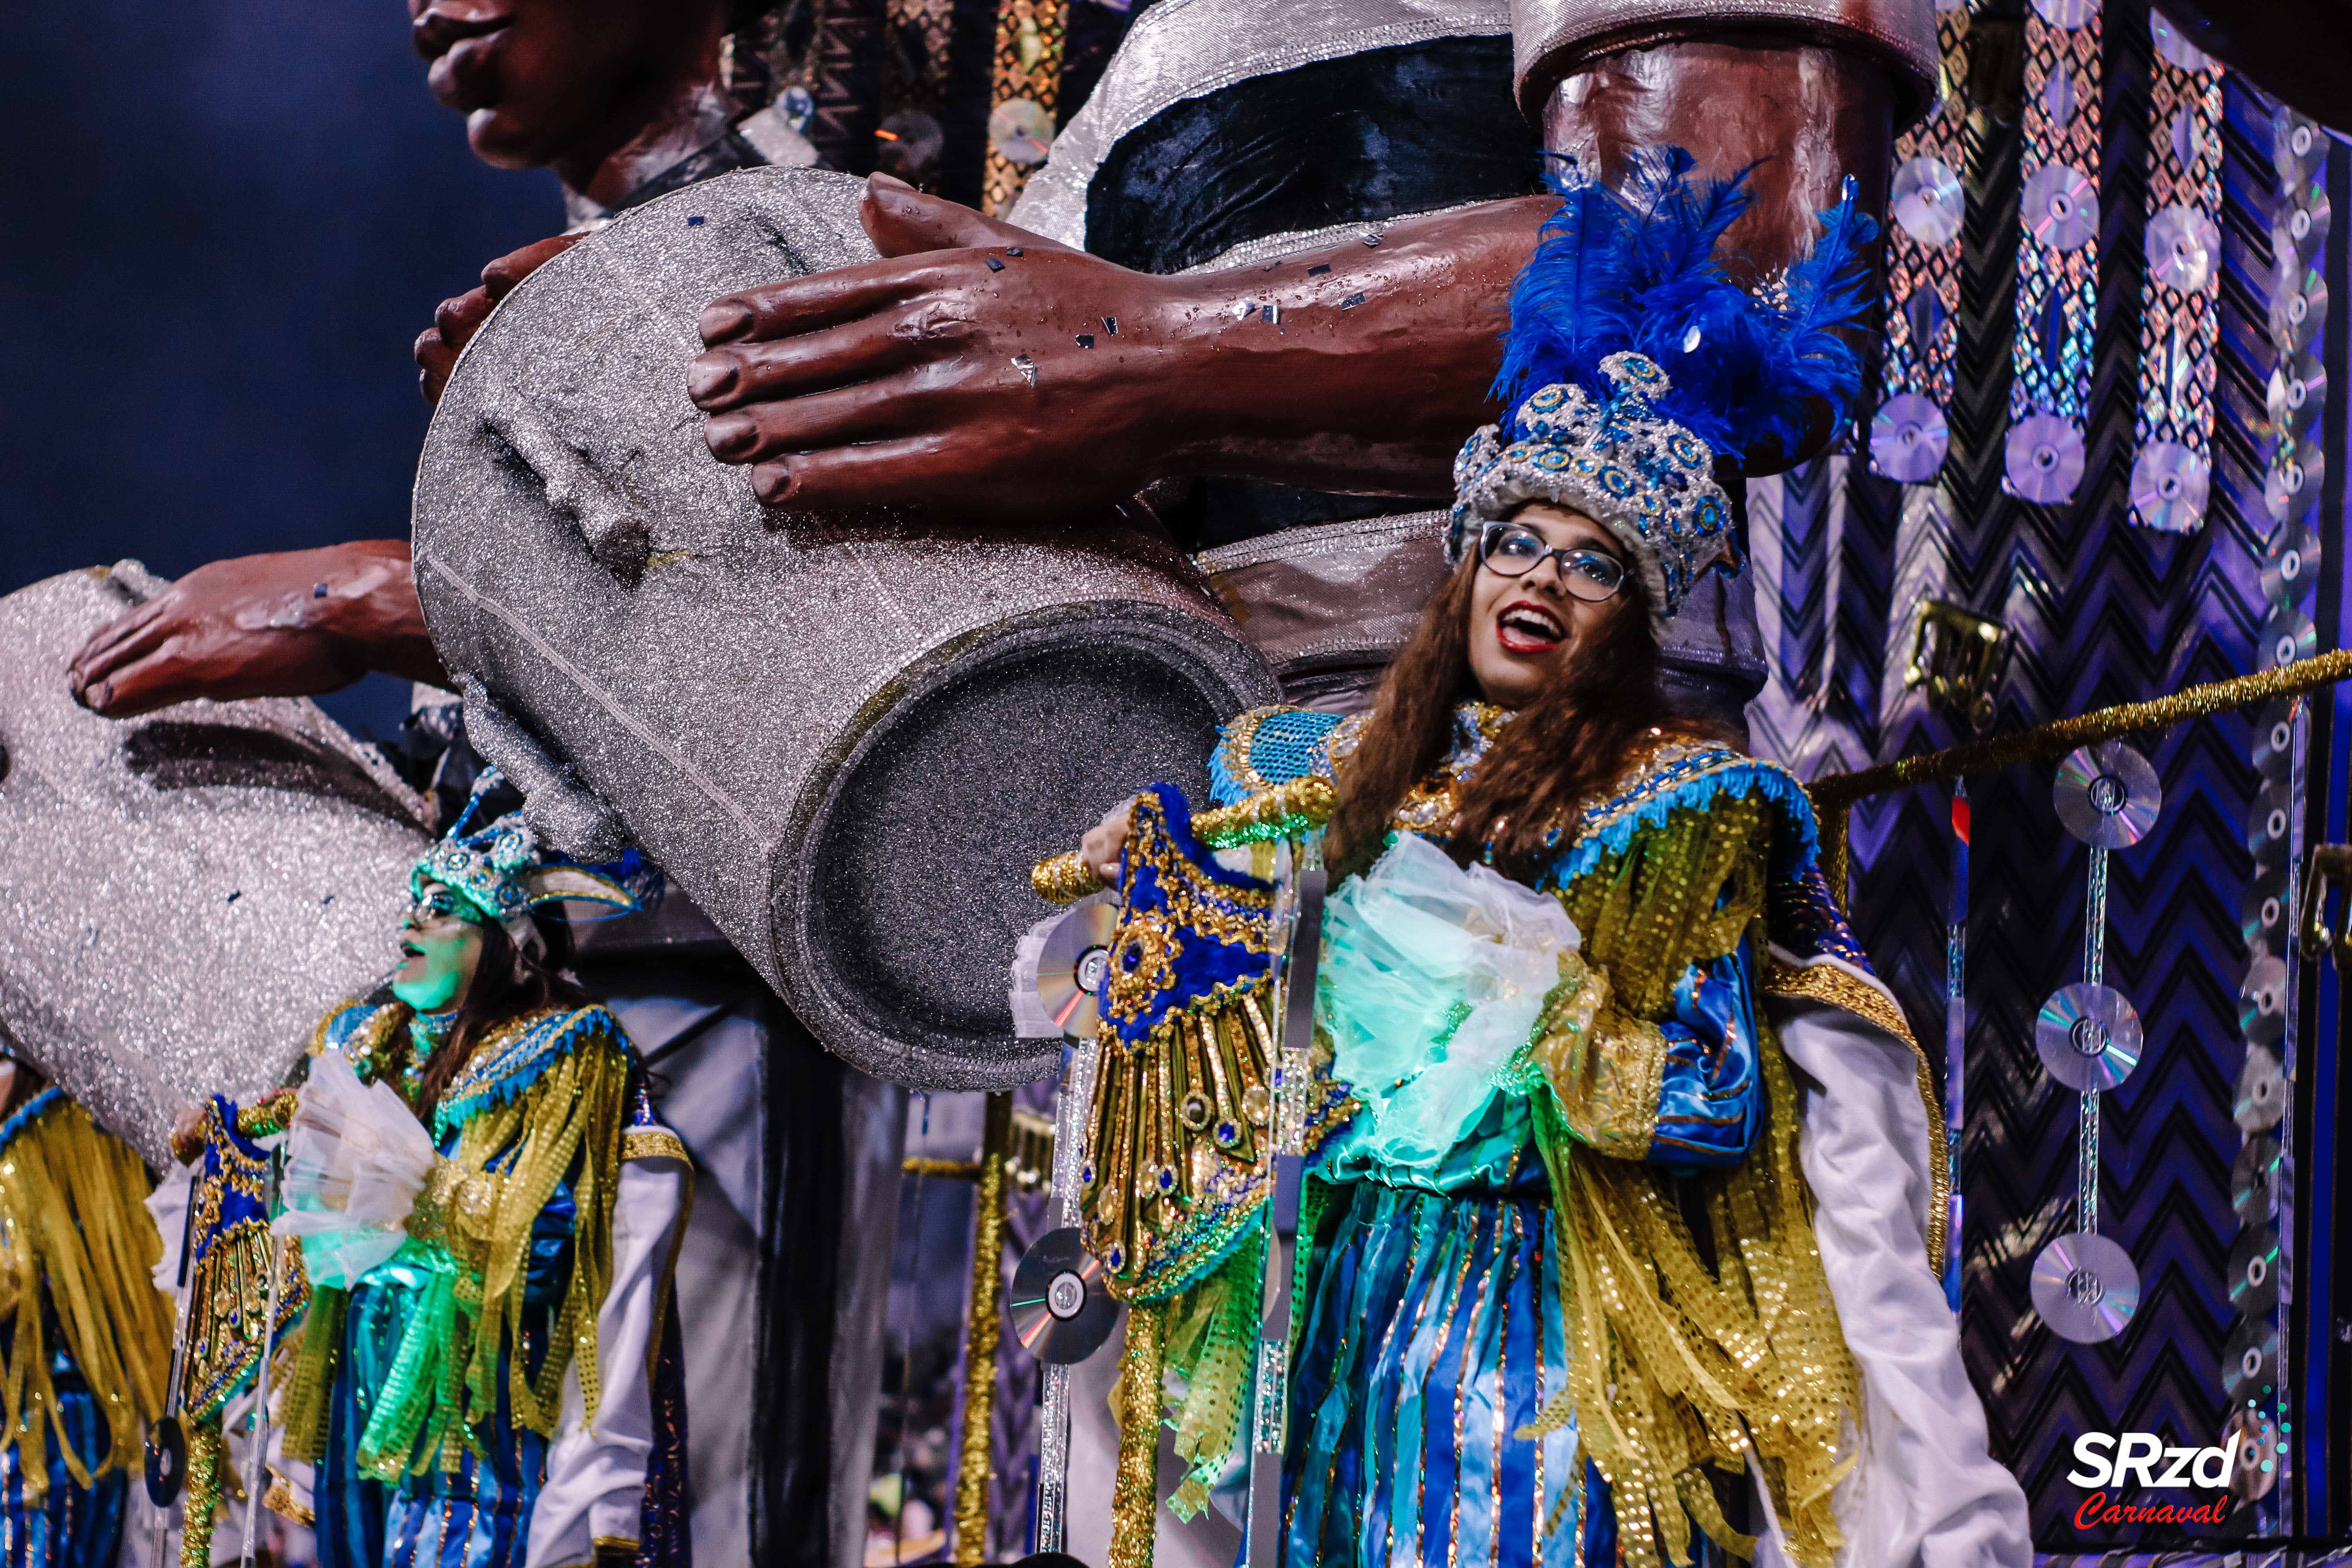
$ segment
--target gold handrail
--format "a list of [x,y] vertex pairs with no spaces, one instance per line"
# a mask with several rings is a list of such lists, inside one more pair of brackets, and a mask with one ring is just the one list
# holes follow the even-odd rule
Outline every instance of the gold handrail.
[[1812,781],[1807,787],[1820,819],[1823,871],[1842,904],[1848,876],[1847,816],[1856,802],[1910,786],[1995,771],[2018,763],[2058,759],[2081,747],[2128,734],[2311,691],[2352,677],[2352,650],[2338,649],[2257,673],[2189,688],[2162,698],[2103,709],[2018,731],[1987,737],[1946,749]]

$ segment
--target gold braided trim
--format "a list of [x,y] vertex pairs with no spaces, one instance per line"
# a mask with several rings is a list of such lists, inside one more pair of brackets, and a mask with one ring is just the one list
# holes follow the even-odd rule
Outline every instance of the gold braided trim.
[[1941,1278],[1947,1263],[1951,1174],[1948,1132],[1936,1089],[1932,1067],[1899,1007],[1884,990],[1827,956],[1798,964],[1775,949],[1767,970],[1763,987],[1767,994],[1820,1002],[1847,1011],[1903,1042],[1915,1056],[1916,1086],[1927,1115],[1931,1192],[1924,1226],[1929,1270]]
[[624,1162],[660,1159],[670,1159],[691,1164],[691,1157],[684,1142],[676,1133],[665,1127],[631,1128],[622,1134],[620,1159]]
[[264,1497],[264,1505],[282,1517],[307,1528],[315,1524],[313,1510],[300,1502],[283,1476],[273,1471],[271,1484]]
[[1163,1335],[1166,1304],[1137,1305],[1129,1310],[1119,1378],[1115,1393],[1120,1439],[1113,1488],[1111,1533],[1107,1568],[1152,1568],[1157,1509],[1157,1463],[1164,1363]]
[[991,1496],[992,1441],[1003,1314],[1000,1308],[1006,1214],[1006,1156],[1011,1139],[1012,1095],[999,1091],[987,1097],[977,1192],[965,1336],[962,1429],[953,1508],[953,1562],[962,1568],[973,1568],[986,1562]]
[[[0,1361],[0,1397],[6,1425],[0,1444],[18,1447],[25,1500],[37,1509],[47,1493],[50,1436],[74,1484],[88,1489],[96,1476],[128,1468],[140,1449],[139,1430],[162,1413],[173,1334],[170,1310],[148,1272],[162,1257],[161,1240],[142,1201],[149,1188],[143,1165],[125,1143],[99,1129],[82,1108],[61,1096],[9,1140],[0,1169],[0,1289],[5,1289],[14,1310],[13,1341]],[[70,1353],[87,1382],[108,1436],[106,1460],[93,1474],[70,1441],[51,1378],[45,1292]]]

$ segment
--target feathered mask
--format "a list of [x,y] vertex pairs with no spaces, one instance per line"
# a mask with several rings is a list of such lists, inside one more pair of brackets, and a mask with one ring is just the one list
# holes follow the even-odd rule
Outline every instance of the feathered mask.
[[1692,180],[1693,158],[1677,148],[1637,154],[1625,190],[1615,193],[1584,177],[1572,159],[1547,180],[1562,199],[1513,289],[1504,363],[1492,392],[1511,405],[1506,419],[1474,435],[1457,457],[1447,553],[1458,562],[1478,528],[1538,500],[1576,510],[1609,528],[1632,554],[1660,622],[1676,612],[1699,572],[1730,555],[1732,506],[1716,477],[1717,458],[1799,450],[1825,403],[1834,428],[1851,408],[1863,375],[1858,342],[1871,281],[1864,259],[1876,226],[1854,208],[1852,181],[1811,253],[1764,290],[1751,294],[1726,275],[1716,247],[1751,199],[1744,172],[1723,183]]
[[432,847],[412,870],[412,894],[421,898],[428,882],[445,886],[460,900],[460,916],[476,923],[499,923],[519,945],[536,951],[544,945],[530,916],[536,908],[562,900],[602,906],[612,914],[625,913],[635,907],[635,899],[614,880],[581,866],[543,862],[534,832],[513,813],[475,832],[467,832],[483,802],[503,775],[487,769],[447,835]]

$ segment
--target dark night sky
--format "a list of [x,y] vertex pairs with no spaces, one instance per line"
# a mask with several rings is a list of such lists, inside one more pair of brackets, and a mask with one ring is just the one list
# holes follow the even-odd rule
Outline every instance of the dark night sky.
[[[133,555],[166,575],[227,555],[404,533],[415,453],[426,421],[408,348],[439,300],[473,284],[483,262],[562,226],[553,177],[488,169],[467,153],[459,119],[431,100],[397,0],[38,0],[13,8],[0,65],[0,594],[68,569]],[[387,683],[331,707],[371,728],[382,727]]]

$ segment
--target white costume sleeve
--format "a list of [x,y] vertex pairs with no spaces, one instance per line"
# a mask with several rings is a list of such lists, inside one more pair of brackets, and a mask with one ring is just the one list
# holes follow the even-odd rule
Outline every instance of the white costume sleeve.
[[599,1318],[600,1405],[593,1425],[585,1422],[576,1365],[565,1376],[562,1423],[548,1456],[546,1475],[530,1520],[526,1568],[571,1568],[593,1562],[598,1542],[635,1543],[639,1540],[643,1495],[655,1432],[649,1369],[676,1229],[686,1200],[690,1168],[679,1158],[639,1158],[621,1163],[613,1221],[613,1276]]
[[[1925,1213],[1931,1200],[1927,1111],[1918,1086],[1916,1057],[1909,1044],[1853,1013],[1815,1000],[1769,995],[1763,999],[1787,1056],[1805,1079],[1800,1161],[1815,1199],[1817,1242],[1842,1327],[1861,1373],[1864,1406],[1859,1462],[1835,1492],[1832,1505],[1845,1540],[1840,1568],[2030,1568],[2033,1562],[2026,1500],[2016,1479],[1990,1457],[1983,1406],[1964,1369],[1955,1319],[1926,1257]],[[1784,1568],[1776,1527],[1759,1545],[1757,1568]]]

